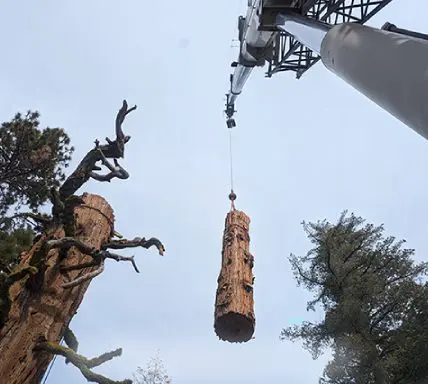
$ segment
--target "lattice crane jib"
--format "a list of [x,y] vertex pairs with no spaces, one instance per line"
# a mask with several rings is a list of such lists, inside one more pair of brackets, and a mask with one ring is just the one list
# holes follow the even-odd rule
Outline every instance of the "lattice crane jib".
[[227,97],[225,112],[227,117],[227,125],[230,129],[236,125],[233,116],[235,112],[235,101],[240,94],[253,69],[267,65],[266,77],[271,77],[276,73],[287,71],[293,71],[299,79],[303,74],[320,60],[318,53],[297,39],[285,29],[278,26],[278,16],[284,12],[289,12],[330,26],[349,22],[353,23],[364,24],[393,0],[248,0],[248,6],[246,16],[240,16],[238,22],[238,36],[240,44],[238,59],[232,63],[233,73],[230,77],[230,87]]

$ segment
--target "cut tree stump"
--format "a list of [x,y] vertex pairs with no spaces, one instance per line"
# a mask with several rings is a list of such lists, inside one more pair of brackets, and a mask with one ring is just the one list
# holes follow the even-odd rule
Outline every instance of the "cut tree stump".
[[[33,352],[33,348],[41,335],[49,342],[59,343],[66,328],[75,314],[90,283],[90,279],[72,288],[66,289],[61,286],[69,279],[75,279],[97,268],[93,267],[70,271],[64,275],[59,270],[59,265],[68,266],[90,262],[93,258],[82,253],[72,246],[68,251],[64,260],[60,261],[60,251],[56,249],[49,250],[45,260],[46,269],[44,281],[40,291],[34,292],[26,288],[27,277],[13,284],[9,290],[12,304],[8,320],[0,331],[0,382],[10,384],[38,384],[47,368],[53,356],[45,352]],[[84,204],[74,209],[75,225],[75,238],[81,240],[89,246],[99,249],[102,244],[110,240],[113,229],[113,211],[108,202],[98,195],[83,194]],[[43,236],[22,259],[20,267],[27,266],[34,253],[40,250],[47,237]],[[57,228],[53,237],[58,239],[64,236],[64,228]]]
[[249,233],[250,218],[243,211],[232,210],[226,216],[223,240],[222,261],[222,265],[218,281],[218,286],[216,295],[214,328],[217,335],[221,340],[232,342],[244,342],[248,341],[252,338],[255,327],[255,322],[253,292],[253,273],[252,271],[254,259],[250,252],[249,247],[250,240]]

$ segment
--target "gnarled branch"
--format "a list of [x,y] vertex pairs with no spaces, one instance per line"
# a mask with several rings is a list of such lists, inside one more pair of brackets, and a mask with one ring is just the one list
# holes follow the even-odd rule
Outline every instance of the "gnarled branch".
[[102,158],[102,164],[107,167],[110,171],[111,172],[105,175],[101,175],[93,171],[90,172],[90,177],[98,181],[105,182],[109,182],[114,178],[125,179],[129,178],[129,174],[123,167],[119,165],[117,159],[114,159],[114,165],[111,164],[104,155],[102,151],[100,150]]
[[50,240],[46,242],[46,248],[48,251],[52,249],[58,249],[67,250],[73,246],[81,252],[92,257],[92,261],[85,263],[69,266],[61,266],[60,269],[63,272],[82,269],[94,266],[100,266],[97,269],[68,282],[64,283],[61,287],[66,288],[71,288],[78,285],[99,275],[104,271],[104,263],[105,259],[112,259],[118,261],[130,261],[136,272],[140,274],[140,272],[135,262],[134,256],[122,256],[107,250],[108,248],[115,249],[121,249],[135,247],[143,247],[147,249],[155,245],[162,256],[165,250],[163,245],[158,239],[154,238],[147,240],[144,238],[136,238],[132,240],[112,240],[111,242],[104,244],[100,250],[89,246],[77,239],[72,237],[64,237],[59,239]]
[[123,239],[121,240],[113,240],[108,243],[105,243],[102,247],[102,249],[122,249],[127,248],[142,247],[147,249],[155,245],[158,250],[160,255],[163,256],[164,252],[165,252],[165,248],[161,241],[156,238],[150,238],[148,241],[144,238],[136,237],[132,240]]
[[140,273],[138,268],[135,262],[134,257],[135,256],[130,256],[130,257],[118,255],[114,253],[106,251],[104,251],[105,258],[108,258],[116,260],[117,262],[122,261],[130,261],[132,264],[134,268],[137,273]]
[[87,245],[83,242],[79,240],[72,237],[64,237],[59,239],[50,240],[46,242],[46,246],[48,251],[52,249],[69,249],[70,247],[74,246],[81,252],[85,254],[93,256],[97,251],[96,247],[91,247]]
[[66,283],[62,284],[62,287],[68,289],[68,288],[72,288],[82,283],[92,279],[97,276],[101,274],[104,270],[104,260],[101,260],[101,261],[98,268],[79,277]]
[[75,193],[84,183],[88,181],[94,170],[99,170],[96,163],[103,160],[103,157],[108,158],[123,158],[125,145],[130,140],[130,136],[123,135],[122,124],[126,116],[132,111],[136,109],[136,106],[129,109],[125,99],[122,106],[118,112],[116,119],[116,140],[113,141],[107,138],[106,139],[108,144],[100,146],[97,140],[95,144],[95,147],[87,153],[75,170],[65,181],[59,190],[59,194],[62,201]]

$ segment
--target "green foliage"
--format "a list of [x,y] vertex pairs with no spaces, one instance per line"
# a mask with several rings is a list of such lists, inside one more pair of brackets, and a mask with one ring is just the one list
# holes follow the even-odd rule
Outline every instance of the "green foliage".
[[49,197],[49,191],[51,187],[58,187],[65,177],[63,169],[68,166],[73,148],[69,146],[70,140],[64,130],[59,128],[51,128],[39,129],[39,113],[30,111],[24,116],[18,113],[10,122],[3,123],[0,128],[0,215],[3,216],[12,207],[19,209],[22,205],[26,205],[35,213],[39,208]]
[[[428,336],[428,303],[428,289],[418,281],[427,272],[427,263],[417,264],[411,259],[415,250],[403,248],[404,241],[398,241],[393,237],[384,237],[383,227],[365,223],[362,219],[344,211],[336,225],[326,221],[304,224],[304,228],[313,246],[306,256],[300,257],[291,254],[290,261],[298,284],[315,293],[315,297],[308,305],[308,310],[315,310],[315,306],[321,306],[325,313],[324,320],[319,323],[306,323],[282,331],[282,339],[303,340],[304,346],[317,358],[325,347],[333,347],[333,359],[328,365],[320,382],[325,384],[416,383],[428,373],[424,363],[428,357],[428,347],[425,347]],[[422,354],[420,361],[412,356],[415,348]]]
[[158,352],[156,356],[150,359],[145,369],[138,367],[135,375],[134,373],[134,384],[170,384],[173,382],[167,373],[163,360],[160,357]]
[[14,267],[19,262],[21,253],[27,250],[31,247],[34,236],[34,232],[30,229],[20,228],[22,229],[18,229],[9,231],[0,231],[0,272],[10,273]]
[[64,130],[59,128],[51,128],[39,129],[39,113],[29,111],[25,116],[18,114],[9,122],[3,123],[0,128],[0,272],[9,273],[19,261],[20,253],[30,248],[35,234],[28,226],[24,228],[25,218],[18,215],[7,216],[11,209],[18,211],[24,204],[35,213],[50,196],[50,188],[59,186],[61,181],[65,178],[63,170],[69,163],[73,149],[70,145],[70,140]]

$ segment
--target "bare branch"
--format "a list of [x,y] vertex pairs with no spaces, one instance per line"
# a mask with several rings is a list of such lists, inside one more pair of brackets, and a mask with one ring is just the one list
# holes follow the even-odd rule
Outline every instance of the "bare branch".
[[63,238],[52,240],[47,241],[46,245],[48,251],[55,248],[58,249],[69,249],[71,246],[75,246],[81,252],[85,254],[93,256],[96,251],[97,253],[97,248],[87,246],[85,243],[72,237],[63,237]]
[[[89,262],[70,266],[61,266],[60,268],[61,272],[76,270],[99,265],[107,258],[116,260],[117,261],[130,261],[137,273],[140,273],[133,256],[129,257],[120,255],[110,252],[106,249],[98,250],[96,248],[90,247],[81,241],[72,237],[62,237],[64,238],[47,241],[46,245],[48,250],[56,248],[59,249],[68,249],[72,246],[74,246],[81,252],[93,257],[95,259]],[[95,271],[89,273],[63,285],[64,288],[71,288],[98,275],[103,272],[104,265],[101,265],[101,267]],[[124,248],[124,246],[118,247],[115,249]]]
[[108,243],[105,243],[102,247],[102,249],[122,249],[127,248],[142,247],[147,249],[155,245],[158,250],[160,255],[163,256],[165,251],[165,248],[161,241],[156,238],[151,238],[147,241],[144,237],[142,238],[137,237],[132,240],[123,239],[121,240],[113,240]]
[[129,174],[123,167],[119,165],[117,159],[114,159],[114,166],[110,163],[104,155],[102,151],[99,149],[100,152],[102,157],[102,162],[111,172],[105,175],[101,175],[93,171],[90,172],[90,177],[98,181],[105,182],[109,182],[114,178],[125,179],[129,178]]
[[118,112],[116,119],[116,139],[118,142],[122,141],[125,143],[130,140],[130,136],[125,136],[122,129],[122,124],[126,116],[131,112],[135,110],[136,110],[137,106],[135,104],[133,108],[128,109],[128,105],[126,101],[127,100],[124,100],[121,108]]
[[97,276],[101,274],[104,270],[104,260],[102,260],[98,269],[94,270],[75,279],[66,283],[62,284],[62,287],[66,289],[75,287],[76,286],[81,284],[82,283],[92,279]]
[[64,200],[75,193],[84,183],[88,181],[93,171],[100,169],[96,165],[97,161],[102,161],[104,156],[107,158],[123,158],[125,145],[129,140],[131,136],[125,136],[122,130],[122,124],[127,114],[136,109],[136,105],[129,110],[126,101],[124,100],[123,104],[116,117],[116,140],[113,141],[107,138],[107,144],[100,146],[98,141],[95,142],[95,147],[87,153],[75,170],[67,179],[60,188],[59,193],[61,200]]
[[138,268],[135,262],[134,257],[135,256],[126,257],[128,256],[123,256],[113,253],[107,251],[103,251],[103,255],[107,258],[113,259],[117,261],[117,262],[122,261],[130,261],[132,264],[134,268],[137,273],[140,273]]
[[24,212],[26,213],[21,213],[11,216],[10,219],[21,218],[29,218],[33,220],[37,223],[44,225],[48,225],[51,221],[51,217],[47,215],[37,214],[29,212]]

